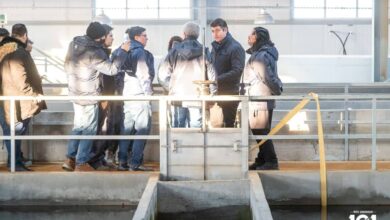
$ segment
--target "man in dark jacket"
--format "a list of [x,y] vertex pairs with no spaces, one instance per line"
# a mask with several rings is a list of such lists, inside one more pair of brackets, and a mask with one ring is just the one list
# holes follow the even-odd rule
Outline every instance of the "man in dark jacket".
[[[86,35],[75,37],[69,46],[68,52],[65,61],[65,69],[68,74],[68,81],[69,95],[74,96],[99,96],[101,93],[100,78],[100,74],[115,75],[126,58],[129,47],[129,43],[122,45],[115,60],[111,61],[104,49],[103,44],[105,39],[106,31],[100,23],[96,22],[91,22],[87,28]],[[73,105],[75,113],[74,118],[74,126],[72,131],[72,135],[96,135],[98,119],[98,102],[95,100],[74,100]],[[69,140],[68,147],[67,159],[62,167],[68,171],[90,171],[94,170],[88,163],[90,159],[92,140]]]
[[[12,28],[12,37],[5,37],[0,44],[0,61],[1,83],[2,95],[7,96],[31,96],[38,97],[34,100],[30,100],[16,101],[15,106],[15,115],[13,116],[15,120],[15,124],[11,125],[10,105],[9,101],[4,102],[4,107],[0,110],[4,112],[6,124],[2,126],[4,134],[9,135],[10,133],[10,126],[15,126],[15,134],[19,135],[23,135],[27,132],[28,125],[32,117],[37,114],[43,109],[46,109],[46,103],[38,98],[43,95],[41,79],[34,62],[29,52],[25,50],[28,40],[27,29],[24,24],[15,24]],[[21,140],[15,140],[16,171],[29,171],[29,169],[25,167],[22,161]],[[10,164],[10,141],[5,141],[8,153],[8,167]]]
[[[130,28],[128,31],[131,42],[131,53],[130,53],[121,69],[120,78],[119,80],[122,93],[123,96],[144,96],[153,95],[152,82],[155,75],[154,66],[154,59],[152,54],[148,51],[144,49],[148,40],[145,28],[137,26]],[[121,126],[121,135],[128,135],[133,134],[138,135],[147,135],[150,133],[151,125],[151,106],[149,101],[125,101],[123,107],[123,122]],[[128,165],[128,153],[130,140],[120,140],[118,157],[119,161],[119,170],[130,170],[134,171],[143,170],[150,170],[143,166],[143,152],[146,144],[146,140],[137,139],[137,140],[132,141],[132,154],[130,162],[130,168]],[[117,51],[114,51],[113,58],[117,55]]]
[[[216,18],[211,24],[211,29],[214,40],[212,43],[212,61],[217,74],[218,90],[218,95],[238,95],[240,79],[245,65],[245,52],[243,48],[229,33],[227,23],[222,18]],[[217,103],[223,108],[224,121],[225,127],[233,127],[235,120],[237,108],[239,102],[233,101],[229,102],[221,102]]]
[[[193,81],[198,80],[203,80],[207,79],[215,82],[215,72],[208,55],[207,52],[203,53],[203,46],[197,41],[200,29],[198,25],[192,22],[189,22],[184,25],[183,35],[185,36],[183,42],[177,44],[168,54],[164,61],[163,67],[166,69],[161,68],[159,74],[163,81],[169,81],[169,95],[176,96],[195,96],[198,94],[196,86]],[[202,118],[200,102],[188,101],[184,101],[180,104],[189,111],[190,127],[200,128],[202,124]],[[216,94],[218,88],[214,85],[210,85],[210,94]],[[185,124],[182,120],[179,124]],[[205,55],[207,59],[203,59]]]

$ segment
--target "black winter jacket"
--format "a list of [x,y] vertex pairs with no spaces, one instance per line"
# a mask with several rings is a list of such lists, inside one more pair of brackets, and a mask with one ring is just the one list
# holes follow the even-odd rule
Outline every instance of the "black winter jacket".
[[[251,55],[248,61],[244,72],[243,79],[243,83],[250,85],[246,90],[246,95],[253,96],[263,96],[280,95],[282,91],[282,83],[278,76],[277,67],[277,62],[279,54],[276,48],[272,45],[265,45],[258,49],[254,49],[252,48],[246,51]],[[250,109],[263,110],[269,110],[275,108],[275,100],[267,100],[267,102],[262,101],[250,103]]]
[[217,75],[218,89],[218,95],[238,95],[240,79],[245,65],[245,51],[241,45],[232,37],[230,33],[229,32],[221,43],[212,42],[212,48],[213,48],[211,53],[212,61],[214,67]]

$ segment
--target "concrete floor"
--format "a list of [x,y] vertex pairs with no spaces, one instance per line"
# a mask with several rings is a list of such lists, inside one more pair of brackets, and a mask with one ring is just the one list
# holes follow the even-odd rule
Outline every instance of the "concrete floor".
[[[337,162],[331,161],[333,162],[327,162],[327,170],[331,171],[334,170],[371,170],[371,161],[350,161],[346,162],[342,161]],[[306,162],[298,161],[300,162],[294,161],[281,161],[279,164],[281,171],[308,171],[319,170],[319,163],[310,161]],[[34,163],[30,168],[35,171],[40,172],[67,172],[61,169],[61,163]],[[390,170],[390,161],[378,161],[377,164],[377,170]],[[159,163],[146,163],[145,166],[152,168],[154,172],[159,172]],[[7,169],[4,164],[0,166],[0,172],[7,172]],[[119,171],[113,170],[115,171],[95,171],[98,172],[122,172],[124,171]],[[140,171],[132,173],[140,173]]]

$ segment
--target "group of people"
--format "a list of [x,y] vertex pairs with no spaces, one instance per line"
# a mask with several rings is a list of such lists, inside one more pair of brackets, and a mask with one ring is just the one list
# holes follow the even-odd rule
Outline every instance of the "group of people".
[[[258,96],[281,95],[282,85],[277,73],[278,52],[270,38],[268,30],[262,27],[256,27],[249,33],[248,40],[249,48],[246,52],[251,56],[245,65],[245,50],[230,34],[227,23],[219,17],[210,23],[213,40],[211,51],[199,42],[200,26],[193,22],[188,22],[183,26],[182,37],[175,36],[170,39],[167,54],[160,64],[156,73],[154,67],[154,56],[144,48],[148,41],[146,29],[139,26],[128,28],[125,33],[129,40],[122,43],[120,47],[111,52],[113,40],[112,27],[96,22],[90,22],[85,35],[75,37],[69,46],[65,61],[65,69],[68,75],[69,96],[91,96],[110,95],[133,96],[149,96],[153,94],[152,82],[156,74],[160,83],[170,96],[193,96],[198,94],[198,88],[193,82],[197,80],[209,80],[215,82],[209,86],[211,95],[250,95]],[[74,116],[74,125],[71,135],[95,135],[99,134],[116,135],[149,135],[151,128],[151,105],[149,101],[98,101],[90,99],[73,100]],[[146,143],[144,139],[103,140],[75,139],[68,142],[67,158],[61,167],[68,171],[118,170],[145,171],[150,169],[143,165],[143,153]],[[172,102],[171,127],[201,127],[203,121],[200,102],[194,101]],[[249,106],[250,127],[254,135],[266,135],[270,130],[275,101],[263,101],[251,102]],[[278,169],[278,162],[272,141],[268,140],[261,147],[255,162],[249,169]],[[224,127],[234,127],[239,101],[224,101],[217,104],[222,108]],[[2,95],[20,95],[6,92],[7,87],[14,84],[7,81],[7,75],[14,75],[13,71],[7,71],[7,55],[3,56],[1,52],[6,43],[0,42],[0,51],[2,90]],[[36,72],[23,75],[33,81],[39,79],[39,89],[16,86],[22,89],[23,95],[42,96],[40,80]],[[16,117],[23,127],[34,114],[45,108],[44,102],[37,98],[34,102],[38,106],[33,113],[23,117]],[[4,103],[5,120],[1,127],[9,126],[7,102]],[[25,40],[20,42],[20,50],[32,59],[25,49],[27,39],[27,30]],[[27,168],[17,160],[17,167]],[[118,166],[114,161],[118,150]],[[21,135],[26,130],[19,129]]]

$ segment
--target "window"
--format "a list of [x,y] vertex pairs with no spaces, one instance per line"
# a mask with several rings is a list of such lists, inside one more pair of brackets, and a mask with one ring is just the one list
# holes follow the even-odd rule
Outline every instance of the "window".
[[355,18],[356,16],[356,7],[357,1],[355,0],[341,0],[343,1],[337,0],[326,0],[326,18]]
[[372,0],[359,0],[358,3],[359,8],[358,9],[358,17],[361,18],[371,18],[372,16]]
[[191,0],[141,0],[143,1],[135,0],[95,0],[96,13],[99,14],[102,9],[107,16],[108,16],[112,19],[191,19]]
[[95,4],[96,9],[96,13],[97,15],[100,14],[101,11],[105,11],[103,12],[112,19],[122,19],[126,18],[126,10],[125,12],[126,4],[126,0],[108,0],[110,1],[104,0],[96,0],[96,6]]
[[293,17],[296,19],[320,19],[324,18],[335,19],[343,19],[366,18],[372,18],[372,0],[294,0]]
[[324,0],[295,0],[294,3],[294,18],[324,18],[324,9],[325,3],[324,5]]

